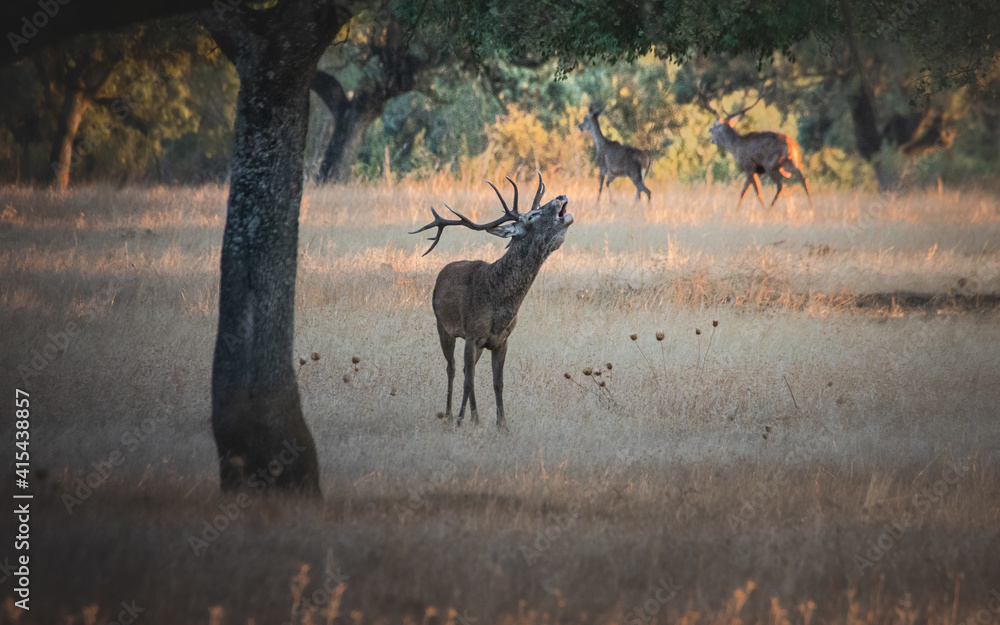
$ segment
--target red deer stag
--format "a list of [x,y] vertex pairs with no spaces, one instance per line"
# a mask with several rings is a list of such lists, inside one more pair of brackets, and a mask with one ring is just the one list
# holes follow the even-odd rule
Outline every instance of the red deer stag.
[[647,202],[651,201],[651,193],[644,183],[644,177],[649,168],[651,161],[650,155],[643,150],[611,140],[605,137],[600,129],[599,118],[603,111],[591,105],[583,121],[578,127],[582,131],[590,131],[593,136],[597,152],[596,158],[599,169],[599,185],[598,202],[607,177],[607,185],[610,191],[611,182],[618,177],[629,177],[636,188],[636,200],[640,199],[642,193],[647,194]]
[[513,206],[509,209],[498,189],[488,181],[500,200],[505,215],[489,223],[477,224],[445,205],[459,219],[445,220],[430,207],[435,220],[410,234],[437,227],[437,234],[430,239],[433,243],[424,255],[430,253],[438,243],[445,227],[458,225],[511,240],[506,253],[493,264],[478,260],[452,262],[444,267],[438,275],[432,297],[432,302],[442,349],[445,357],[448,382],[446,417],[452,420],[452,395],[455,370],[454,351],[457,338],[464,338],[464,388],[456,425],[461,425],[468,400],[473,423],[479,423],[474,386],[474,371],[483,349],[491,350],[493,379],[497,410],[497,428],[505,429],[503,403],[503,372],[508,338],[515,326],[519,308],[545,259],[563,243],[568,228],[574,221],[573,215],[566,212],[568,200],[564,194],[539,207],[545,188],[539,172],[539,184],[529,213],[518,212],[518,189],[512,179],[507,178],[514,188]]
[[764,203],[761,195],[759,174],[767,174],[777,186],[777,192],[770,206],[772,207],[782,192],[783,186],[783,178],[789,178],[796,173],[801,180],[811,207],[811,199],[807,182],[801,170],[801,150],[797,143],[785,134],[768,131],[752,132],[741,134],[733,128],[733,124],[739,121],[744,113],[757,104],[761,100],[759,96],[756,102],[738,112],[721,117],[703,100],[702,105],[718,117],[710,130],[711,142],[729,152],[747,177],[737,207],[738,211],[748,187],[752,184],[763,209]]

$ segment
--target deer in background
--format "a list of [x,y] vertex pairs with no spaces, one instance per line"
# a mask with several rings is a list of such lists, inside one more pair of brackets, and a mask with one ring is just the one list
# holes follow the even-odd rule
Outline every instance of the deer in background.
[[477,224],[445,205],[458,219],[444,219],[430,207],[435,220],[410,234],[437,227],[437,234],[430,239],[433,243],[424,255],[430,253],[438,243],[444,229],[449,226],[461,226],[511,240],[505,254],[493,264],[474,259],[448,263],[438,275],[431,298],[441,345],[445,357],[448,383],[446,417],[452,420],[452,395],[455,370],[454,351],[457,337],[464,339],[464,382],[462,399],[456,426],[461,426],[467,401],[470,406],[472,423],[479,423],[474,385],[474,370],[484,348],[491,351],[498,429],[505,430],[503,402],[503,372],[508,338],[516,324],[518,311],[542,264],[551,253],[560,247],[574,218],[566,210],[568,199],[563,194],[540,207],[545,188],[538,172],[538,188],[529,212],[518,212],[518,188],[511,178],[506,177],[514,188],[513,206],[509,209],[498,189],[488,181],[500,200],[504,213],[500,218],[485,224]]
[[754,103],[735,113],[721,117],[711,108],[706,99],[702,98],[701,105],[717,117],[710,130],[711,142],[729,152],[747,177],[737,207],[738,211],[749,185],[753,184],[757,197],[763,209],[764,204],[761,194],[759,175],[767,174],[777,186],[777,192],[770,205],[772,208],[782,191],[784,178],[789,178],[795,173],[801,180],[811,207],[811,199],[807,182],[801,170],[801,149],[793,139],[784,134],[769,131],[751,132],[742,135],[733,128],[733,124],[739,121],[743,115],[760,101],[760,96]]
[[578,127],[582,131],[590,131],[593,136],[597,152],[596,158],[599,169],[599,185],[598,202],[606,180],[609,190],[612,181],[619,177],[627,177],[631,179],[636,188],[636,200],[640,199],[642,193],[647,194],[647,202],[651,201],[651,193],[644,183],[644,177],[651,164],[651,157],[646,151],[605,138],[600,128],[599,117],[603,111],[591,104],[583,121]]

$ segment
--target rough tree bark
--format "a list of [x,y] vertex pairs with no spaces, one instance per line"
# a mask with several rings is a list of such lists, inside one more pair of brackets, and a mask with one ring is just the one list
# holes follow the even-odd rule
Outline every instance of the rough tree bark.
[[236,67],[240,81],[231,165],[231,182],[221,256],[220,311],[212,374],[212,426],[218,453],[222,489],[231,490],[263,484],[319,495],[319,469],[314,441],[303,418],[296,376],[293,368],[294,294],[296,278],[298,222],[303,182],[303,157],[307,130],[309,85],[320,56],[350,14],[332,1],[290,0],[259,10],[216,3],[217,10],[202,11],[201,18],[219,46]]

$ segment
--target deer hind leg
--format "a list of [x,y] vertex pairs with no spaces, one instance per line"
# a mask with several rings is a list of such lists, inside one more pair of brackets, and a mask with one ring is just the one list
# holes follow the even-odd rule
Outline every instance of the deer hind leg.
[[644,192],[647,196],[647,202],[651,201],[651,193],[644,183],[644,181],[641,169],[634,171],[630,177],[636,188],[636,194],[635,201],[639,201]]
[[471,402],[471,407],[474,420],[476,413],[474,393],[474,376],[476,357],[476,347],[474,343],[471,339],[466,339],[464,350],[464,375],[463,394],[457,421],[456,426],[460,427],[463,420],[467,402]]
[[793,171],[801,180],[803,186],[807,195],[807,199],[809,203],[810,207],[812,207],[811,198],[809,190],[808,184],[804,175],[799,168],[791,164],[790,167]]
[[776,195],[772,201],[770,206],[772,209],[781,193],[783,188],[783,181],[782,170],[778,170],[770,173],[771,180],[773,180],[777,187]]
[[492,365],[493,381],[497,410],[497,428],[501,430],[506,430],[504,418],[503,399],[503,372],[507,347],[506,340],[502,345],[491,351]]
[[438,328],[441,345],[446,361],[447,383],[447,392],[446,417],[450,423],[453,418],[453,409],[452,405],[453,389],[453,383],[455,375],[455,360],[454,356],[455,344],[455,338],[450,335],[439,323]]

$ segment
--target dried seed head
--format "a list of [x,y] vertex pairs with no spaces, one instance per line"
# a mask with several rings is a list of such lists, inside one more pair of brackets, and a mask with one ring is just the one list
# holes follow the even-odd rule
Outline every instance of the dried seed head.
[[439,419],[443,419],[445,417],[445,413],[442,411],[440,411],[436,413],[436,417]]
[[718,320],[713,320],[712,324],[713,326],[714,327],[718,327],[719,323]]
[[766,433],[763,434],[763,439],[766,440],[768,439],[768,434]]
[[701,333],[701,330],[698,328],[695,329],[695,334],[698,335],[702,334]]
[[599,369],[595,367],[593,374],[595,377],[599,377],[603,374],[602,373]]
[[349,374],[345,374],[343,377],[343,381],[344,383],[348,383],[351,381],[351,377]]
[[566,379],[571,379],[572,377],[570,373],[569,372],[567,372],[563,374]]
[[611,362],[607,362],[609,363],[606,363],[606,367],[609,371],[613,369],[613,366]]
[[600,388],[601,387],[605,387],[606,385],[605,381],[601,380],[599,383]]
[[360,362],[360,358],[358,356],[354,356],[350,359],[353,364],[357,364]]
[[588,367],[583,369],[582,373],[584,374],[582,375],[588,376],[592,375],[593,371],[590,367]]
[[306,364],[307,360],[303,357],[299,357],[299,362],[300,366]]
[[833,382],[831,381],[829,381],[827,386],[830,387],[834,386],[833,385]]
[[320,354],[317,352],[312,352],[311,357],[312,360],[314,361],[318,361],[320,358]]
[[765,426],[765,428],[766,432],[770,433],[772,428],[770,427],[772,426]]
[[636,341],[637,339],[637,334],[633,334],[635,333],[631,334],[629,338],[633,341]]
[[666,335],[662,332],[657,332],[655,335],[656,340],[659,341],[663,341]]
[[397,389],[394,387],[393,386],[390,390],[390,396],[395,396],[397,393]]

